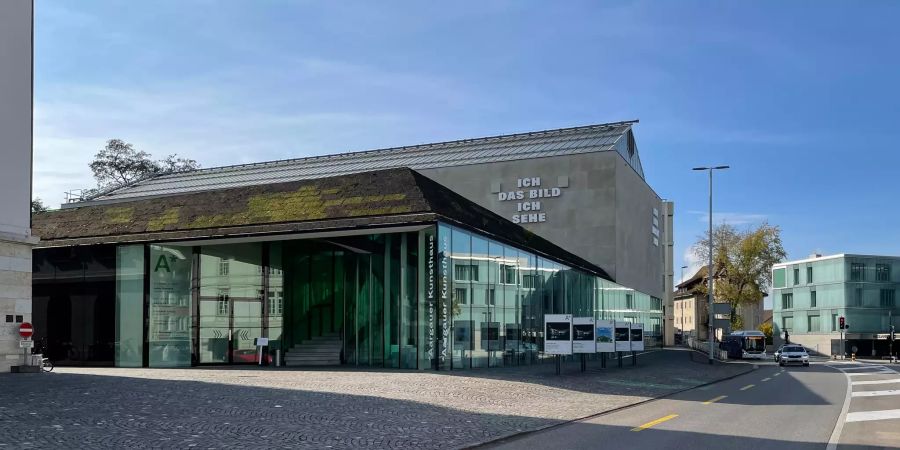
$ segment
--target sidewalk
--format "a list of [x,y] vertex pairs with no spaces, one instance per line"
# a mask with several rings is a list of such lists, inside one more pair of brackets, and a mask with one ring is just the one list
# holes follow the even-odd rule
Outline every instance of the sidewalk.
[[320,370],[233,368],[154,369],[88,368],[57,368],[54,373],[31,376],[0,376],[0,439],[21,448],[67,445],[97,447],[226,447],[273,447],[462,448],[616,409],[753,370],[752,365],[740,363],[715,364],[692,362],[688,350],[670,349],[639,355],[637,367],[627,358],[621,370],[614,359],[602,370],[599,361],[590,361],[588,372],[580,373],[578,363],[566,364],[560,376],[555,375],[555,364],[438,373],[388,370],[328,369]]

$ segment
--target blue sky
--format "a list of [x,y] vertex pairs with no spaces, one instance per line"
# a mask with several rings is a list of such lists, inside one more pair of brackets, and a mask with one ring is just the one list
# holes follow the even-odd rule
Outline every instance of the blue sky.
[[627,2],[491,2],[85,1],[42,0],[36,3],[35,42],[35,194],[53,205],[61,203],[63,191],[93,185],[87,164],[108,138],[121,138],[159,157],[172,153],[195,158],[204,167],[633,119],[647,179],[661,197],[676,201],[676,276],[689,246],[706,226],[706,177],[689,169],[696,165],[729,164],[734,168],[716,176],[715,219],[744,227],[766,220],[781,227],[789,258],[801,258],[814,251],[899,254],[897,194],[898,141],[900,130],[900,2],[701,2],[679,1]]

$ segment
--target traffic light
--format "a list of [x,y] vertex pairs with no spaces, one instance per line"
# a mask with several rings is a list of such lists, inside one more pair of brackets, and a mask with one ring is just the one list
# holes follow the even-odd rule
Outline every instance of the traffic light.
[[841,330],[845,329],[845,317],[841,316],[840,318],[839,316],[839,327]]

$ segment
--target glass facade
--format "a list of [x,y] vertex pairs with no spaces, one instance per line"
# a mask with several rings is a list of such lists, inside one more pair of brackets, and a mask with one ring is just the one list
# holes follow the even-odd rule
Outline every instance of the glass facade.
[[191,365],[192,359],[192,288],[192,256],[190,247],[169,247],[161,245],[149,245],[149,297],[148,358],[150,367],[174,367]]
[[463,369],[532,363],[542,359],[544,314],[572,314],[577,317],[590,317],[644,323],[646,338],[659,339],[661,335],[661,300],[520,249],[487,239],[460,228],[439,224],[438,231],[439,278],[442,305],[441,326],[447,331],[439,344],[441,349],[438,364],[443,369]]
[[[166,243],[42,250],[36,251],[35,305],[76,311],[68,325],[79,325],[79,331],[70,327],[51,347],[77,363],[75,357],[125,367],[181,367],[202,364],[259,364],[256,338],[269,338],[267,363],[279,349],[283,355],[322,341],[337,342],[341,364],[406,369],[455,370],[535,363],[543,360],[543,314],[560,313],[645,323],[645,338],[653,340],[661,336],[661,300],[572,268],[546,257],[440,222],[414,231],[264,242],[218,243],[214,240],[193,245]],[[61,330],[62,325],[41,324],[39,328]],[[55,286],[68,287],[66,295]],[[65,316],[54,312],[53,321]]]
[[[805,335],[817,335],[823,337],[817,341],[820,353],[828,354],[829,346],[833,354],[840,351],[832,341],[840,341],[840,331],[837,326],[838,318],[844,316],[849,327],[848,337],[861,353],[867,355],[885,353],[887,347],[885,339],[891,325],[900,326],[900,310],[894,299],[896,291],[900,285],[899,258],[873,256],[842,255],[835,257],[827,257],[782,264],[773,268],[774,323],[775,333],[782,338],[786,327],[796,341],[804,344]],[[797,272],[806,273],[806,280],[793,280],[791,274]]]
[[116,248],[116,280],[115,365],[119,367],[142,367],[144,343],[143,332],[144,278],[144,245],[127,245]]

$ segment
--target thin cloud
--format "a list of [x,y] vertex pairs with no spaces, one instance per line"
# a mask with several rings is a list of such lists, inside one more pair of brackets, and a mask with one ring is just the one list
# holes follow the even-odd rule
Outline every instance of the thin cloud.
[[[734,226],[758,224],[768,220],[769,216],[765,214],[732,212],[713,212],[713,223],[716,224],[726,223]],[[708,223],[709,219],[708,212],[692,210],[687,213],[698,216],[698,222]]]

